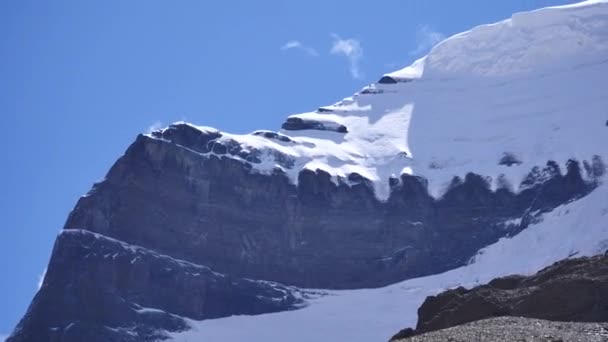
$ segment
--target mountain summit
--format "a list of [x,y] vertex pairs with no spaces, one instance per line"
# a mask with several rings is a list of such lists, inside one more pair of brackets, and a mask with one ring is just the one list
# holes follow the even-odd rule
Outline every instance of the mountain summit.
[[[405,325],[425,296],[459,285],[470,286],[509,273],[530,273],[568,256],[598,254],[608,247],[606,188],[603,183],[608,157],[608,100],[603,89],[608,89],[608,1],[589,1],[579,4],[516,14],[510,19],[453,36],[434,47],[429,54],[408,67],[381,77],[379,81],[332,105],[287,117],[280,131],[260,130],[243,136],[181,122],[138,137],[100,182],[78,201],[56,241],[44,281],[26,314],[7,341],[152,341],[173,338],[177,340],[268,340],[272,335],[293,341],[328,339],[363,341],[387,337]],[[290,331],[273,335],[273,328],[288,326]],[[351,307],[353,302],[367,307],[367,314]]]

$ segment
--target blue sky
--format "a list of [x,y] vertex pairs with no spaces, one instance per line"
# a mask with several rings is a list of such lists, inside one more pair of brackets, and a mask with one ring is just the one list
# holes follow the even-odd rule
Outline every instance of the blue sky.
[[342,1],[311,0],[303,1],[96,1],[46,1],[9,0],[0,2],[0,109],[3,131],[3,156],[0,171],[0,210],[3,220],[0,237],[0,334],[11,331],[35,294],[40,276],[48,261],[55,237],[78,198],[100,179],[138,134],[153,127],[183,120],[241,134],[262,128],[277,129],[288,114],[311,110],[350,95],[386,72],[405,66],[424,54],[438,40],[480,24],[501,20],[516,12],[577,1],[521,0],[497,1],[477,0],[449,1],[430,0]]

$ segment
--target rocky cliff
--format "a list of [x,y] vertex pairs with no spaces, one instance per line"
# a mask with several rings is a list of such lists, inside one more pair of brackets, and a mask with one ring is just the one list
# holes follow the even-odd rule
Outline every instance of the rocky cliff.
[[[605,124],[608,38],[608,4],[591,2],[581,6],[569,6],[519,14],[495,25],[482,26],[443,41],[425,57],[334,104],[287,117],[280,132],[263,130],[240,135],[180,122],[138,137],[100,182],[79,199],[55,245],[44,284],[9,341],[154,340],[189,327],[188,320],[289,310],[304,306],[309,292],[298,288],[350,289],[383,286],[405,279],[438,273],[467,264],[479,250],[503,238],[517,235],[556,208],[586,196],[601,184],[605,171],[607,136]],[[561,56],[545,53],[560,50]]]
[[43,286],[10,341],[52,340],[71,341],[96,338],[100,341],[125,340],[125,334],[133,336],[133,340],[152,340],[162,337],[162,332],[188,328],[183,318],[201,319],[241,314],[255,314],[292,309],[301,304],[297,289],[253,279],[274,281],[302,287],[331,288],[377,287],[412,277],[441,272],[464,264],[481,248],[504,236],[516,234],[541,214],[591,191],[599,174],[594,173],[584,176],[578,162],[570,161],[565,172],[551,162],[539,172],[550,177],[538,178],[533,171],[527,180],[531,186],[516,194],[507,188],[492,190],[484,177],[471,173],[463,179],[454,178],[445,195],[437,200],[428,194],[425,178],[407,175],[391,181],[391,194],[387,201],[378,201],[367,179],[352,175],[350,185],[343,181],[335,185],[324,171],[302,171],[295,187],[281,171],[269,176],[253,173],[244,163],[220,156],[200,157],[212,140],[187,125],[174,125],[161,140],[141,135],[111,169],[105,179],[79,200],[57,241]]
[[[444,195],[438,200],[429,195],[425,178],[407,175],[392,180],[390,197],[385,201],[377,200],[368,179],[354,173],[335,184],[324,170],[304,170],[298,174],[298,186],[291,184],[285,174],[277,169],[271,176],[252,173],[249,165],[221,155],[200,156],[214,150],[230,152],[229,148],[216,141],[219,137],[182,124],[172,126],[155,135],[159,138],[141,136],[112,168],[104,181],[96,185],[91,192],[80,200],[66,223],[66,229],[85,229],[129,243],[144,246],[161,253],[210,267],[216,271],[240,277],[271,280],[301,287],[326,288],[353,288],[381,286],[411,277],[436,273],[462,265],[481,248],[504,236],[517,233],[539,214],[584,195],[594,187],[593,182],[585,182],[578,162],[571,161],[564,172],[553,162],[538,171],[547,176],[540,180],[533,172],[523,181],[531,183],[524,191],[514,193],[506,187],[493,190],[483,176],[470,173],[462,179],[455,177]],[[585,175],[585,179],[595,179],[601,175]],[[250,152],[245,158],[255,159],[255,153]]]

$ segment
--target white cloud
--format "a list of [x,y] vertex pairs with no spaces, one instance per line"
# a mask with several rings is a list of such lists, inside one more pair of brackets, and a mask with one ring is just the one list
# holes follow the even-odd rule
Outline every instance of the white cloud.
[[296,49],[302,51],[311,56],[315,57],[319,56],[319,54],[316,49],[313,48],[303,44],[300,41],[296,40],[291,40],[286,43],[280,48],[283,51],[294,49]]
[[410,51],[410,55],[420,55],[426,53],[433,47],[446,38],[444,34],[433,29],[427,25],[422,25],[417,28],[416,35],[416,48]]
[[[38,291],[41,288],[44,281],[45,276],[47,271],[47,268],[45,268],[41,274],[40,273],[37,285]],[[1,338],[0,341],[2,341]]]
[[161,122],[157,120],[149,126],[148,127],[146,130],[146,133],[149,134],[163,127]]
[[348,60],[350,65],[349,69],[351,74],[353,78],[358,79],[362,78],[363,75],[360,69],[359,63],[363,55],[363,50],[359,41],[355,39],[344,39],[340,38],[337,34],[332,34],[333,42],[332,47],[330,53],[334,55],[341,55],[345,56]]
[[9,336],[8,334],[0,334],[0,342],[4,342]]

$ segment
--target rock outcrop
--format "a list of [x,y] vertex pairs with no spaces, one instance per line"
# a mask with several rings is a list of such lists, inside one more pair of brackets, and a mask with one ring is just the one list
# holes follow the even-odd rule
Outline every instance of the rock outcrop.
[[184,317],[195,319],[215,318],[237,314],[256,314],[288,310],[296,308],[303,303],[299,291],[276,283],[240,279],[217,273],[206,267],[169,257],[141,247],[128,244],[84,230],[66,229],[58,236],[45,278],[26,315],[7,341],[59,341],[63,342],[94,341],[153,341],[165,339],[166,333],[187,329],[188,325]]
[[415,330],[407,329],[396,335],[394,339],[447,328],[482,319],[500,316],[512,316],[534,318],[557,321],[580,322],[608,322],[608,256],[597,256],[562,260],[530,277],[515,275],[495,279],[484,285],[470,289],[459,287],[427,298],[418,311],[419,320]]
[[[149,136],[141,134],[109,171],[106,178],[78,201],[57,241],[43,286],[10,341],[58,340],[75,341],[99,336],[97,340],[151,340],[162,338],[164,332],[186,329],[185,318],[198,319],[289,310],[303,305],[297,289],[289,286],[317,288],[347,288],[378,287],[408,278],[441,272],[464,264],[481,248],[505,236],[517,234],[541,214],[593,190],[596,168],[581,169],[578,162],[571,160],[564,174],[552,161],[544,168],[535,168],[517,194],[506,188],[491,190],[485,177],[471,173],[463,179],[456,177],[444,195],[437,199],[429,195],[425,178],[406,175],[390,179],[391,195],[385,202],[375,197],[371,181],[356,173],[335,182],[327,172],[304,169],[299,173],[297,186],[278,168],[270,175],[257,173],[251,165],[259,162],[264,152],[245,148],[225,140],[219,142],[222,133],[195,129],[183,123]],[[272,156],[288,167],[290,159]],[[282,138],[271,134],[268,139]]]
[[[325,122],[316,120],[304,119],[297,117],[291,117],[286,120],[286,122],[282,124],[282,129],[290,131],[308,130],[331,131],[341,133],[348,133],[348,130],[346,126],[332,122],[326,121]],[[323,110],[322,108],[321,112],[327,112],[327,109]]]
[[[377,287],[412,277],[436,273],[462,265],[482,247],[523,229],[541,213],[586,194],[594,185],[583,180],[578,162],[571,162],[565,175],[554,162],[543,169],[537,168],[525,181],[525,190],[517,194],[503,188],[492,191],[484,177],[470,173],[463,179],[456,177],[443,197],[436,199],[429,195],[425,179],[406,175],[392,181],[391,195],[386,202],[379,201],[374,195],[370,181],[355,173],[335,184],[327,172],[304,169],[298,175],[298,186],[293,185],[285,174],[277,169],[271,176],[252,172],[250,164],[210,152],[215,144],[212,136],[179,125],[165,131],[159,140],[142,135],[114,165],[103,182],[96,184],[89,194],[81,199],[67,220],[66,228],[88,230],[212,268],[217,271],[239,277],[270,280],[296,286],[319,288],[346,288]],[[505,224],[513,218],[521,218],[521,224]]]

